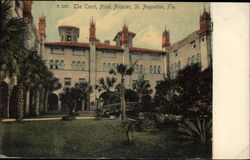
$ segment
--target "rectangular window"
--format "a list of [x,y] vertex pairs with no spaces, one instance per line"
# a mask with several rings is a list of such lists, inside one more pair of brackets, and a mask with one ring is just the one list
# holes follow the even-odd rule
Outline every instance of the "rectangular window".
[[79,78],[79,83],[83,83],[87,81],[86,80],[85,78]]
[[131,56],[132,60],[138,60],[142,59],[142,53],[132,53]]
[[155,53],[150,55],[152,60],[160,60],[160,54],[157,54]]
[[106,50],[104,51],[103,52],[102,57],[107,58],[115,58],[115,54],[114,50]]
[[64,78],[64,85],[67,86],[71,86],[71,78]]
[[84,56],[85,55],[84,52],[85,54],[84,50],[78,49],[74,49],[73,51],[73,55],[76,56]]
[[51,48],[51,54],[55,54],[62,55],[64,54],[64,49],[62,48]]

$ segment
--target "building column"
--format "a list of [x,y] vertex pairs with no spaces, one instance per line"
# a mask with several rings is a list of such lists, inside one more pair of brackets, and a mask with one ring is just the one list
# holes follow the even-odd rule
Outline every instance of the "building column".
[[[123,64],[128,66],[128,68],[131,64],[130,58],[130,54],[128,44],[123,44],[124,51],[123,54]],[[133,87],[131,85],[131,76],[126,76],[125,79],[125,88],[129,87],[127,88],[129,88]]]
[[90,104],[89,109],[91,110],[95,110],[96,90],[95,91],[96,80],[96,47],[95,43],[97,42],[93,41],[90,41],[90,45],[89,60],[89,84],[92,86],[93,90],[92,88],[92,93],[90,95]]

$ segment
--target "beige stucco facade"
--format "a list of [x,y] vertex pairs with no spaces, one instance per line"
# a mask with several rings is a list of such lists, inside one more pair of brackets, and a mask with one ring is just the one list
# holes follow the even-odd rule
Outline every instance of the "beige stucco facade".
[[[137,60],[134,73],[130,76],[127,76],[125,80],[125,87],[131,89],[134,82],[138,79],[139,75],[143,74],[145,79],[149,81],[153,90],[152,97],[154,94],[157,83],[167,77],[175,78],[178,71],[189,65],[196,63],[200,63],[203,70],[211,64],[211,23],[207,21],[210,20],[210,16],[206,11],[201,17],[200,21],[201,25],[200,29],[188,35],[180,41],[177,42],[171,45],[169,42],[169,34],[166,30],[163,35],[162,49],[157,50],[133,47],[133,37],[137,34],[130,32],[126,26],[114,36],[115,45],[111,45],[110,42],[100,42],[100,40],[95,37],[95,25],[92,20],[90,27],[90,35],[89,42],[78,42],[75,36],[74,38],[69,37],[65,39],[61,38],[61,42],[48,42],[44,39],[41,49],[42,49],[41,54],[46,63],[49,68],[59,80],[62,85],[62,88],[54,92],[57,96],[61,93],[64,87],[72,87],[76,83],[83,81],[87,81],[94,88],[100,78],[111,77],[109,70],[119,64],[123,64],[130,65]],[[60,35],[71,36],[74,31],[75,26],[59,26]],[[89,101],[94,102],[99,97],[100,93],[94,89],[92,94]],[[205,28],[202,24],[205,20]],[[117,77],[117,83],[121,80]],[[209,33],[207,30],[209,27]]]

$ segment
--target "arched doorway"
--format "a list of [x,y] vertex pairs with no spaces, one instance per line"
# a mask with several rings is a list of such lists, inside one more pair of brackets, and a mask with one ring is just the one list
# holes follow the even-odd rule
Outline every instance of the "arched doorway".
[[9,107],[9,112],[10,118],[16,118],[17,112],[17,105],[18,91],[18,87],[16,86],[14,86],[11,91],[11,93],[9,105],[10,109]]
[[48,102],[49,106],[48,107],[48,111],[53,111],[51,112],[59,110],[58,109],[58,96],[57,95],[52,93],[53,94],[49,94],[48,98]]
[[1,119],[3,117],[7,117],[7,113],[8,101],[8,84],[6,82],[2,81],[0,83],[0,115]]

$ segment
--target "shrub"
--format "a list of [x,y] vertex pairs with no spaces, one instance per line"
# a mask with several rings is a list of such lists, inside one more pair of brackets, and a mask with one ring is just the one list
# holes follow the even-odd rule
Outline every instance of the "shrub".
[[212,132],[212,123],[211,119],[209,119],[201,118],[203,119],[197,118],[194,120],[184,120],[183,123],[180,123],[179,126],[178,130],[181,135],[181,139],[182,137],[184,139],[186,144],[195,143],[207,144],[211,142]]
[[152,120],[146,119],[144,120],[138,120],[136,123],[136,125],[137,131],[144,132],[155,132],[159,130],[156,128],[156,123]]

